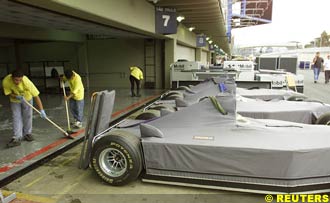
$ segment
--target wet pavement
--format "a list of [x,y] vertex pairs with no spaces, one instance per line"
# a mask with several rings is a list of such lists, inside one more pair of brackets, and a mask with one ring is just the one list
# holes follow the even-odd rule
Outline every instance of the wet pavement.
[[[41,118],[35,111],[33,115],[33,130],[32,134],[35,140],[31,142],[22,141],[20,146],[9,148],[5,145],[12,139],[12,118],[9,103],[9,99],[3,95],[0,96],[1,105],[0,124],[0,149],[1,153],[0,160],[0,181],[5,178],[29,166],[39,160],[57,151],[58,149],[77,141],[80,138],[84,136],[84,128],[71,130],[77,132],[72,135],[76,140],[69,139],[59,130],[46,120]],[[128,89],[117,89],[116,94],[115,105],[113,114],[113,118],[118,117],[127,112],[141,105],[155,96],[161,94],[161,90],[144,90],[141,97],[130,97]],[[65,105],[62,94],[39,94],[48,117],[50,119],[66,131],[68,130],[67,123]],[[88,113],[90,102],[89,96],[85,99],[84,118],[85,120]],[[90,91],[92,93],[86,93],[86,95],[90,95],[95,91]],[[82,125],[86,125],[85,121]]]

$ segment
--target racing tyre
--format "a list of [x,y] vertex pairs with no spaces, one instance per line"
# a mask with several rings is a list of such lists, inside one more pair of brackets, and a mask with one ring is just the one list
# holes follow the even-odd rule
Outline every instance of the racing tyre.
[[182,97],[182,93],[176,92],[171,92],[167,94],[165,95],[167,96],[164,96],[163,100],[170,100],[172,99],[168,99],[174,96],[175,97]]
[[181,86],[176,89],[178,90],[183,90],[189,93],[196,93],[192,90],[190,90],[192,89],[186,86]]
[[330,125],[330,113],[326,113],[322,114],[316,121],[315,124],[322,125]]
[[308,98],[304,96],[291,96],[286,99],[288,101],[304,101]]
[[319,100],[315,99],[306,99],[303,101],[308,102],[312,102],[319,103],[323,104],[323,102]]
[[102,180],[111,185],[116,186],[124,185],[129,183],[137,179],[141,172],[142,168],[142,163],[141,146],[140,141],[138,137],[128,132],[127,131],[119,131],[114,131],[96,141],[93,147],[91,164],[93,168],[97,174]]
[[159,110],[167,110],[175,112],[173,111],[175,111],[174,107],[163,105],[156,105],[151,107],[148,109]]
[[261,88],[257,86],[252,86],[254,87],[249,87],[248,90],[252,90],[259,89]]
[[152,110],[148,110],[144,112],[143,112],[135,117],[136,120],[148,120],[153,119],[159,117],[160,117],[160,111],[158,110],[154,110],[150,109]]
[[172,94],[170,95],[165,97],[164,100],[175,100],[179,98],[183,98],[183,96],[179,94]]

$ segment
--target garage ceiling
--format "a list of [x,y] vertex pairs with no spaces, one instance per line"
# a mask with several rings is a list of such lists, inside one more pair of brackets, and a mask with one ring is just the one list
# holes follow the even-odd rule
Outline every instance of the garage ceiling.
[[[80,33],[87,34],[93,38],[148,38],[148,36],[100,24],[65,15],[58,14],[58,13],[25,5],[14,1],[0,0],[0,6],[1,10],[0,15],[0,21],[2,22],[48,28],[52,28],[61,30],[72,31]],[[182,23],[187,27],[193,26],[197,29],[193,31],[197,34],[204,34],[208,36],[225,51],[229,54],[229,45],[227,40],[224,20],[221,7],[219,0],[161,0],[154,6],[159,6],[176,8],[177,12],[185,16],[185,20]]]
[[[182,15],[186,18],[181,22],[187,27],[193,27],[197,28],[193,31],[197,34],[204,34],[211,38],[213,42],[221,47],[225,52],[229,53],[229,46],[226,34],[226,31],[224,19],[220,2],[222,0],[159,0],[155,5],[157,6],[175,8],[178,14],[178,15]],[[153,2],[153,0],[148,0],[149,2]]]
[[0,21],[4,22],[37,27],[50,28],[56,29],[76,32],[90,35],[94,38],[138,38],[145,38],[146,36],[102,25],[91,22],[86,21],[68,16],[62,15],[52,12],[28,6],[18,3],[6,0],[0,0],[0,6],[1,10],[0,15]]

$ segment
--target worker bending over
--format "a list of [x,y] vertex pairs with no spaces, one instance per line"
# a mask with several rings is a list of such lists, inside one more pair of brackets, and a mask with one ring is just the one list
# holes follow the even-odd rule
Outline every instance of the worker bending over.
[[32,135],[32,117],[33,113],[32,109],[26,102],[33,104],[33,97],[40,111],[40,115],[43,119],[47,117],[45,112],[41,101],[39,97],[39,91],[31,81],[25,76],[21,70],[15,70],[10,74],[5,77],[2,82],[5,96],[9,96],[10,101],[10,105],[12,113],[13,123],[13,131],[14,135],[10,141],[7,145],[7,147],[12,147],[20,145],[23,139],[27,141],[33,141],[34,139]]
[[[136,96],[138,97],[142,96],[140,94],[140,81],[143,80],[143,73],[140,68],[139,68],[135,66],[129,68],[130,70],[130,77],[131,91],[131,95],[132,97]],[[137,94],[134,93],[134,84],[136,84],[137,88]]]

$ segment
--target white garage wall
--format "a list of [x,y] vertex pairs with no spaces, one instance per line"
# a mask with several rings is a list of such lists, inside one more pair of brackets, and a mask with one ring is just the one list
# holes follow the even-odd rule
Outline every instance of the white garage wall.
[[88,40],[88,55],[89,77],[90,87],[95,88],[123,88],[127,88],[130,86],[129,79],[129,66],[138,66],[142,68],[144,67],[144,39],[108,39],[106,40]]
[[189,61],[195,61],[195,49],[190,47],[183,46],[178,44],[177,47],[175,59],[176,62],[179,59],[185,59]]
[[207,52],[206,51],[202,51],[201,58],[201,62],[203,65],[207,65]]
[[67,15],[72,15],[77,17],[81,19],[85,19],[114,27],[118,27],[122,29],[132,30],[132,28],[136,28],[140,30],[144,30],[148,32],[154,32],[155,28],[155,11],[154,5],[144,0],[100,0],[96,1],[86,0],[63,0],[41,1],[21,0],[26,3],[34,5],[38,7],[43,7],[48,10],[52,10],[56,12],[63,13]]

